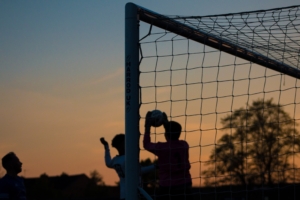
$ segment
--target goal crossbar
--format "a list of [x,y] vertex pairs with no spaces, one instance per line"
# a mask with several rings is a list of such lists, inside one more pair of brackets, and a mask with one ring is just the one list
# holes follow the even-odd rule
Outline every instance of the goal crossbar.
[[268,68],[288,75],[298,79],[300,78],[300,71],[296,68],[281,62],[275,60],[263,55],[245,48],[236,45],[227,40],[223,39],[211,34],[201,31],[182,23],[175,20],[143,8],[138,6],[138,16],[139,20],[143,21],[150,24],[166,30],[195,41],[219,50],[230,54],[244,59],[251,62],[261,65]]

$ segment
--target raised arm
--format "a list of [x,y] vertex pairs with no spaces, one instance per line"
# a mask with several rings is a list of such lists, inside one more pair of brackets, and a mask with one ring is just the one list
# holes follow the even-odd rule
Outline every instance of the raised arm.
[[157,143],[151,143],[150,133],[151,127],[151,122],[152,124],[151,119],[152,121],[151,116],[152,112],[148,111],[150,112],[147,112],[145,119],[145,129],[143,141],[143,145],[145,149],[153,153],[154,153],[155,148],[156,144]]
[[111,158],[109,146],[106,140],[102,137],[101,139],[100,137],[100,141],[103,145],[105,150],[105,163],[108,168],[113,168],[113,163]]

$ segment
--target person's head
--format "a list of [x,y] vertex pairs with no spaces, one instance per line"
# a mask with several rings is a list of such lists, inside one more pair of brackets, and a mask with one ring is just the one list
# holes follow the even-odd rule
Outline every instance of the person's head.
[[178,140],[181,134],[182,129],[181,125],[177,122],[173,121],[170,121],[168,122],[164,125],[165,129],[165,136],[166,140]]
[[120,151],[124,151],[125,149],[125,134],[117,134],[112,140],[112,147],[115,147],[119,152],[120,154]]
[[14,152],[11,152],[7,154],[2,158],[2,164],[3,168],[7,171],[7,173],[14,175],[16,175],[22,171],[22,164],[19,159]]

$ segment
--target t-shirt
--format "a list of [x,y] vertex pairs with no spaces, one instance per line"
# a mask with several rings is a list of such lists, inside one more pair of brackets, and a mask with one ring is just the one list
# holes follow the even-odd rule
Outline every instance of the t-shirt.
[[[115,169],[119,177],[120,181],[120,199],[125,199],[126,192],[125,191],[125,155],[118,155],[111,159],[110,151],[108,147],[108,145],[105,149],[105,162],[107,167]],[[141,168],[141,172],[142,174],[147,173],[156,169],[154,165],[150,165],[150,166],[143,167]]]
[[120,181],[120,199],[124,199],[125,197],[125,157],[124,155],[116,156],[112,159],[111,158],[110,152],[109,148],[105,148],[105,162],[107,167],[115,169],[119,177]]
[[187,184],[191,184],[191,176],[189,171],[191,167],[189,161],[189,146],[187,142],[182,140],[178,140],[172,141],[172,140],[165,142],[152,143],[150,137],[150,133],[145,133],[143,143],[145,149],[153,153],[158,157],[159,177],[159,185],[163,187],[184,185]]
[[16,176],[16,177],[6,174],[1,180],[0,178],[0,197],[4,199],[5,199],[5,196],[8,196],[8,199],[11,200],[26,200],[26,191],[23,179],[20,177]]

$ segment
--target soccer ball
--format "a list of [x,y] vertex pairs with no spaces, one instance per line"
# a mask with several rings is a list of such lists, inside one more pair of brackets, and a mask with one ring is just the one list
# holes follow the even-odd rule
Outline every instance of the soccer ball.
[[162,125],[164,120],[164,116],[162,111],[158,110],[154,110],[151,112],[151,116],[152,120],[151,119],[152,124],[151,125],[155,127],[158,127]]

